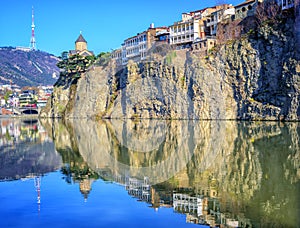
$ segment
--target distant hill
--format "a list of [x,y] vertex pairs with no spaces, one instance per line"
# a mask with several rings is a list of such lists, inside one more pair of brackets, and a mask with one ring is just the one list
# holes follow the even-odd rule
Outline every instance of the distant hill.
[[26,86],[51,85],[55,83],[57,79],[52,76],[59,76],[59,69],[55,64],[60,60],[53,55],[45,52],[39,51],[32,51],[24,49],[9,47],[0,47],[0,84],[8,84],[12,83],[21,87]]

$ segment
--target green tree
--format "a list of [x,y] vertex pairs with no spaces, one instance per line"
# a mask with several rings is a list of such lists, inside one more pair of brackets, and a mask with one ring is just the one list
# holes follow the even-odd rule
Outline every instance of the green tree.
[[6,91],[5,95],[4,96],[5,103],[7,104],[9,97],[12,93],[12,91]]
[[71,78],[76,78],[80,77],[81,73],[84,73],[88,68],[90,66],[94,63],[96,59],[95,56],[83,56],[76,54],[77,55],[72,55],[67,58],[63,59],[59,62],[57,64],[58,68],[62,69],[61,70],[60,76],[62,77]]

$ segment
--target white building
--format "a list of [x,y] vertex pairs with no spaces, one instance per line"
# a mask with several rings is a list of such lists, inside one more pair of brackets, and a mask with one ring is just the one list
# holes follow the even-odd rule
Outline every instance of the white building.
[[126,65],[128,62],[128,60],[132,60],[136,62],[142,61],[146,59],[148,50],[150,49],[155,42],[157,32],[166,30],[166,27],[157,27],[156,29],[152,23],[149,28],[145,31],[141,32],[134,36],[126,39],[122,45],[122,47],[113,51],[111,57],[116,60],[117,65],[123,64],[121,65]]
[[178,22],[175,22],[173,25],[169,26],[169,30],[170,34],[169,35],[169,39],[170,45],[187,45],[187,46],[200,36],[200,33],[199,20],[202,14],[198,11],[197,18],[195,18],[195,14],[191,13],[183,13],[182,16],[182,20]]
[[195,40],[199,40],[206,39],[206,36],[215,36],[217,31],[217,25],[221,20],[226,9],[232,8],[232,5],[222,4],[224,5],[220,5],[213,7],[211,7],[200,10],[182,14],[182,20],[173,24],[169,27],[170,35],[170,44],[183,47],[190,47]]

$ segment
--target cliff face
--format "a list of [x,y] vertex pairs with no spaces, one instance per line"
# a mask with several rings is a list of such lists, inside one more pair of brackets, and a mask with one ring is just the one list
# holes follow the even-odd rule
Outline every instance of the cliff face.
[[250,32],[240,39],[233,41],[229,41],[211,52],[209,56],[204,57],[195,52],[185,51],[170,51],[165,55],[153,52],[148,61],[138,64],[130,61],[124,69],[116,69],[114,61],[110,61],[106,66],[97,64],[82,76],[76,84],[57,86],[51,102],[41,115],[46,116],[61,116],[68,118],[102,117],[111,118],[158,118],[181,119],[233,119],[256,120],[300,120],[299,96],[300,82],[300,63],[297,59],[297,52],[294,28],[295,24],[293,19],[288,19],[285,23],[275,26],[262,26],[258,31]]

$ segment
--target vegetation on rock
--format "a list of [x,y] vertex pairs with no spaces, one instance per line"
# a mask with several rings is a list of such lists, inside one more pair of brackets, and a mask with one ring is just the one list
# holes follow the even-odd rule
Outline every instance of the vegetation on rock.
[[95,62],[95,56],[83,56],[76,54],[77,55],[72,55],[68,58],[62,58],[62,60],[56,64],[61,69],[60,76],[60,80],[65,81],[67,81],[80,78],[81,74],[85,72],[88,68],[90,66]]

